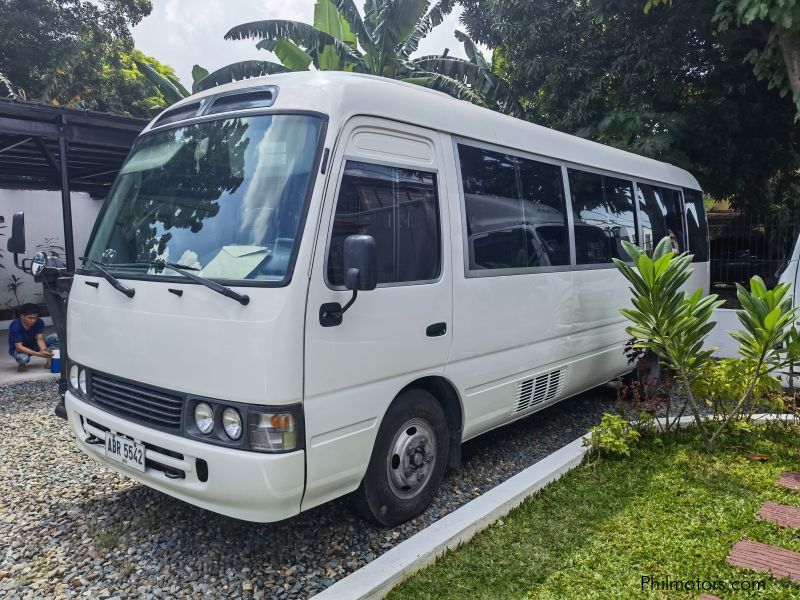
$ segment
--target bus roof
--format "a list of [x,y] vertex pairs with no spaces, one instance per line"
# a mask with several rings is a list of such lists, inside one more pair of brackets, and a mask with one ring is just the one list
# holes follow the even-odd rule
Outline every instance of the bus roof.
[[[168,112],[207,97],[266,86],[277,86],[278,92],[270,110],[307,110],[325,113],[335,122],[343,123],[352,116],[375,116],[440,131],[457,136],[589,167],[638,178],[699,190],[699,183],[689,172],[669,164],[600,144],[499,113],[424,87],[377,76],[340,72],[305,71],[272,75],[235,82],[204,91],[182,100],[170,107]],[[160,115],[145,128],[145,132],[153,128]]]

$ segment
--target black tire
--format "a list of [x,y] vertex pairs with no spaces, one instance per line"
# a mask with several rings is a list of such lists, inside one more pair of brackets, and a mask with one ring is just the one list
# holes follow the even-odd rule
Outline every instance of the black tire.
[[[396,398],[385,415],[380,427],[367,471],[358,489],[353,495],[353,503],[358,512],[367,519],[389,527],[405,522],[422,513],[429,505],[441,484],[447,464],[449,433],[445,415],[441,406],[433,395],[423,390],[413,389],[402,393]],[[402,459],[396,450],[400,448],[406,448]]]

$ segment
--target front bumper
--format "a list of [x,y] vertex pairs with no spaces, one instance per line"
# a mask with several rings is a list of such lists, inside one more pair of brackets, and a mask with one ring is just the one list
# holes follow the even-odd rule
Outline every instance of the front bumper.
[[[68,391],[65,398],[68,421],[76,437],[78,447],[93,459],[118,472],[153,488],[197,506],[239,519],[257,522],[269,522],[281,520],[298,514],[304,489],[305,471],[305,458],[303,450],[285,454],[271,455],[217,446],[158,431],[120,418],[83,401]],[[146,471],[140,472],[105,457],[104,445],[86,442],[98,438],[104,441],[105,431],[129,437],[146,445]]]

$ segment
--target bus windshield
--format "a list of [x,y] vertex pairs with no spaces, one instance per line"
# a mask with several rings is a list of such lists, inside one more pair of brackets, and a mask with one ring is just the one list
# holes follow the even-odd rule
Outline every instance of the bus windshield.
[[[146,135],[139,139],[118,177],[90,243],[87,258],[98,262],[119,276],[136,273],[155,276],[176,275],[166,264],[177,264],[209,279],[280,281],[286,278],[304,210],[322,129],[322,118],[308,115],[266,115],[213,120]],[[92,264],[86,260],[85,269],[92,270]]]

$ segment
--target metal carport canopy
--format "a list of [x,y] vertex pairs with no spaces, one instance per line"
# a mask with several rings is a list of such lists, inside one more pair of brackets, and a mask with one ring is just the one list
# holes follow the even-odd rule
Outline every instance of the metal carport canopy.
[[96,197],[103,197],[107,194],[135,139],[148,122],[144,119],[33,103],[0,99],[0,189],[41,189],[61,191],[67,268],[69,272],[74,272],[75,262],[70,191],[86,191]]

